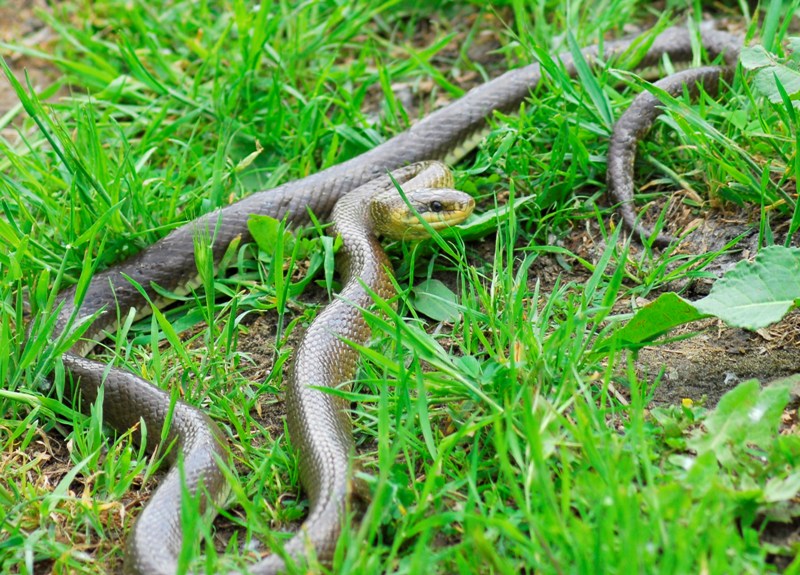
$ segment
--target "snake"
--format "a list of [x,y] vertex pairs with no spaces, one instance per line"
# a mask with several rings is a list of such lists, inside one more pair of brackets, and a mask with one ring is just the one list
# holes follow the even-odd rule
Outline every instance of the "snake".
[[[171,466],[137,519],[126,544],[125,572],[145,575],[175,573],[184,539],[180,523],[181,499],[185,493],[198,498],[202,512],[212,515],[225,500],[229,488],[221,466],[229,457],[223,433],[207,415],[134,374],[86,357],[95,344],[117,328],[117,319],[134,311],[139,318],[168,303],[159,293],[187,293],[200,284],[194,253],[197,236],[208,238],[214,261],[218,264],[233,241],[250,242],[247,220],[253,214],[268,215],[300,227],[310,222],[310,213],[326,222],[341,201],[346,215],[347,197],[364,186],[385,186],[388,172],[401,185],[414,178],[421,162],[440,161],[453,164],[474,149],[486,132],[494,113],[512,114],[537,87],[542,77],[542,67],[537,63],[510,70],[477,87],[372,150],[316,173],[252,195],[184,224],[133,257],[95,275],[86,287],[74,286],[59,294],[54,338],[79,332],[80,338],[61,359],[77,390],[84,412],[102,396],[104,423],[121,432],[135,428],[134,437],[151,451],[163,444],[172,446],[164,460]],[[268,556],[247,571],[261,574],[282,572],[288,562],[304,562],[310,549],[321,563],[330,564],[340,529],[352,444],[351,423],[335,394],[311,394],[309,385],[288,383],[287,406],[291,442],[298,448],[300,479],[312,502],[310,514],[299,533],[281,552]],[[309,364],[298,357],[309,353],[320,387],[334,387],[353,372],[357,357],[330,326],[366,334],[357,305],[333,304],[310,327],[295,358],[295,366]],[[594,66],[627,53],[637,46],[646,46],[637,65],[646,69],[668,58],[675,63],[691,63],[694,33],[680,26],[636,38],[611,41],[581,50],[579,58]],[[617,128],[617,147],[609,150],[609,177],[616,182],[609,190],[620,208],[624,223],[641,237],[651,234],[637,219],[633,206],[633,185],[628,185],[638,139],[644,136],[652,120],[633,115]],[[376,269],[386,265],[377,242],[361,238],[360,250],[374,275],[360,268],[360,257],[351,256],[349,280],[360,276],[370,291],[381,294],[385,282]],[[700,43],[710,59],[724,58],[729,65],[737,59],[742,40],[733,34],[703,29]],[[571,77],[576,77],[579,65],[570,53],[559,56],[560,67]],[[326,442],[336,443],[336,455],[328,458]],[[343,231],[349,228],[348,216],[334,228]],[[163,441],[158,432],[169,422]],[[294,367],[292,378],[304,379]],[[368,285],[374,278],[381,286]],[[683,83],[695,82],[687,75]]]
[[[676,241],[675,237],[662,232],[655,233],[651,228],[641,223],[632,205],[634,194],[634,168],[637,146],[652,128],[657,118],[662,112],[662,100],[654,93],[647,90],[638,95],[615,123],[609,143],[607,165],[607,182],[609,193],[619,201],[617,208],[626,226],[634,231],[643,242],[652,241],[653,245],[664,247]],[[672,74],[653,83],[654,87],[674,97],[685,91],[692,98],[696,97],[701,89],[713,97],[718,93],[720,81],[731,81],[735,68],[730,64],[719,66],[706,66],[688,69]],[[729,51],[725,56],[730,57]]]

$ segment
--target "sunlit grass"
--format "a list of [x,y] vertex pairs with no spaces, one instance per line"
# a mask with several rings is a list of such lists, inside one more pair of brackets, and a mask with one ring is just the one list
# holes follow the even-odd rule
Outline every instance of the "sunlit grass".
[[[706,457],[692,471],[681,464],[688,437],[705,415],[704,407],[674,407],[652,414],[646,409],[656,381],[639,381],[624,352],[594,347],[617,323],[620,305],[681,279],[700,276],[716,255],[630,248],[611,219],[605,192],[605,155],[611,124],[642,85],[626,73],[606,69],[577,82],[556,69],[516,116],[495,118],[495,128],[474,156],[458,165],[458,182],[477,197],[481,211],[498,213],[474,238],[391,247],[401,304],[397,314],[384,301],[370,320],[375,333],[352,391],[358,474],[373,498],[361,521],[349,519],[335,557],[335,573],[769,573],[768,552],[791,553],[761,545],[756,511],[776,510],[747,498],[746,481],[758,487],[793,476],[796,444],[768,454],[769,472],[726,468]],[[516,0],[503,7],[319,1],[278,1],[268,4],[58,3],[45,18],[57,37],[44,51],[3,45],[3,54],[22,53],[50,60],[63,75],[56,88],[32,95],[23,78],[16,87],[23,107],[0,123],[18,127],[16,135],[0,142],[0,381],[0,446],[0,571],[102,573],[119,568],[124,540],[145,495],[139,484],[157,469],[128,438],[104,435],[98,412],[84,416],[45,392],[46,374],[55,369],[56,396],[65,392],[58,355],[70,341],[51,342],[55,288],[78,282],[143,248],[184,222],[243,196],[350,158],[405,129],[432,107],[460,95],[459,79],[488,77],[548,52],[569,51],[568,30],[579,46],[622,35],[630,21],[648,27],[656,21],[650,4],[624,0],[556,5]],[[203,288],[143,322],[126,316],[98,351],[101,357],[172,390],[209,413],[229,437],[235,465],[231,501],[213,528],[195,517],[186,528],[207,544],[188,549],[186,559],[210,571],[246,565],[251,538],[271,548],[307,511],[282,419],[282,384],[293,344],[334,285],[331,241],[312,228],[303,244],[280,235],[270,251],[236,245],[229,255],[230,273],[215,276],[200,238],[197,258]],[[769,244],[774,220],[795,215],[792,168],[797,161],[794,115],[753,95],[738,76],[731,89],[693,105],[676,98],[641,152],[638,179],[696,191],[698,211],[719,200],[762,206],[761,238]],[[403,303],[410,288],[431,277],[441,278],[458,294],[459,319],[447,325],[428,320]],[[607,240],[590,255],[570,251],[566,239],[590,227]],[[768,10],[752,28],[784,32],[781,11]],[[543,285],[538,276],[554,266],[561,278]],[[416,99],[412,108],[398,95],[408,86]],[[275,327],[265,339],[261,319]]]

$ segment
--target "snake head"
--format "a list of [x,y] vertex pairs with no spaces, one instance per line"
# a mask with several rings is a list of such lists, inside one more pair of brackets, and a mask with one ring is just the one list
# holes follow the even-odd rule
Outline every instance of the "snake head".
[[380,235],[394,239],[419,239],[429,237],[429,230],[422,224],[421,220],[425,221],[430,227],[437,231],[463,222],[472,212],[475,206],[474,198],[463,192],[447,188],[423,187],[405,192],[405,199],[394,190],[372,200],[371,210],[376,232]]

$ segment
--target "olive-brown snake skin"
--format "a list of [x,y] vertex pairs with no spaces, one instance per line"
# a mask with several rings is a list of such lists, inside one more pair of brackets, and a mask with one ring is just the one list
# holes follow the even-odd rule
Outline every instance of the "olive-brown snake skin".
[[[127,261],[94,277],[82,301],[76,302],[75,288],[67,289],[58,299],[62,303],[55,335],[95,318],[84,334],[84,341],[63,357],[65,367],[78,384],[83,406],[91,405],[103,385],[104,422],[123,432],[143,420],[147,426],[147,449],[155,449],[163,422],[172,409],[167,441],[178,443],[170,452],[170,463],[181,458],[184,487],[189,494],[208,493],[212,501],[203,504],[213,509],[225,499],[228,487],[217,462],[229,460],[222,433],[203,412],[179,401],[171,407],[169,394],[132,374],[83,357],[107,330],[114,331],[117,317],[125,317],[132,308],[145,315],[150,305],[125,276],[139,283],[152,301],[160,300],[154,285],[179,294],[195,285],[196,272],[194,245],[198,233],[214,238],[212,249],[217,263],[233,240],[250,241],[246,221],[251,214],[265,214],[279,219],[287,217],[293,225],[307,224],[309,208],[322,222],[328,219],[337,201],[347,193],[393,170],[401,183],[411,178],[418,168],[408,164],[430,160],[456,160],[471,149],[494,111],[513,112],[542,79],[538,63],[511,71],[475,89],[453,103],[433,113],[403,133],[360,156],[303,179],[254,194],[234,204],[191,221]],[[322,562],[329,562],[338,535],[352,439],[348,418],[331,394],[321,394],[314,409],[300,409],[305,383],[287,389],[291,439],[299,451],[301,480],[311,500],[331,502],[312,511],[305,528],[308,543]],[[146,575],[174,573],[183,541],[181,526],[181,476],[176,465],[172,467],[139,517],[127,543],[126,571]],[[321,377],[318,385],[328,386],[353,372],[357,356],[335,336],[324,330],[305,335],[313,347],[325,350],[337,343],[336,352],[326,351],[327,369],[300,378]],[[609,150],[609,178],[617,174],[624,180],[632,169],[636,143],[653,121],[641,122],[641,114],[618,126],[617,148]],[[691,34],[684,28],[669,28],[653,40],[639,66],[657,65],[666,54],[674,62],[692,62]],[[727,33],[711,30],[702,32],[702,44],[711,59],[724,55],[729,64],[737,58],[741,40]],[[646,236],[649,231],[639,229],[631,205],[633,188],[626,184],[610,187],[622,210],[624,222]],[[251,573],[275,573],[283,570],[283,558],[273,554],[247,571]],[[362,316],[351,306],[336,305],[333,319],[355,326]],[[319,437],[334,434],[343,448],[335,457],[313,455],[325,450]],[[627,51],[633,40],[606,42],[601,53],[604,60]],[[285,550],[285,555],[302,563],[307,547],[290,544]],[[559,57],[570,76],[576,76],[575,62],[569,54]],[[594,64],[600,56],[597,46],[583,49],[585,60]],[[380,252],[375,246],[363,249]],[[693,77],[681,81],[695,83]]]
[[[334,233],[339,233],[343,241],[340,255],[344,286],[338,297],[315,318],[295,351],[295,360],[288,378],[286,396],[289,431],[298,452],[304,454],[300,459],[300,474],[311,504],[304,532],[284,545],[284,552],[291,557],[301,556],[307,538],[315,543],[317,559],[326,562],[331,559],[341,527],[341,517],[346,501],[348,476],[335,470],[346,468],[354,448],[346,401],[312,388],[319,387],[339,387],[353,379],[357,365],[358,351],[351,344],[365,345],[371,333],[361,310],[372,304],[373,299],[367,288],[386,301],[395,293],[389,274],[390,263],[377,241],[375,234],[400,239],[414,235],[425,235],[425,230],[398,229],[396,235],[386,228],[372,229],[379,224],[390,220],[384,216],[387,209],[406,210],[389,177],[383,176],[351,192],[336,204],[332,217]],[[443,164],[436,162],[424,166],[414,164],[394,172],[400,182],[414,175],[406,184],[409,198],[418,213],[436,229],[462,221],[474,210],[474,201],[469,195],[452,190],[452,176]],[[369,210],[367,206],[377,187],[386,199]],[[322,474],[314,471],[328,466],[331,470]]]
[[[638,95],[616,123],[610,140],[607,161],[607,180],[609,193],[620,202],[618,209],[626,226],[634,231],[644,242],[651,238],[654,244],[663,247],[674,241],[674,237],[661,233],[652,238],[654,232],[640,223],[633,208],[634,184],[633,172],[637,145],[645,136],[661,112],[662,102],[653,94],[646,91]],[[708,94],[715,95],[718,91],[720,79],[731,80],[734,69],[732,65],[694,68],[675,73],[654,83],[656,87],[675,97],[685,90],[692,96],[696,96],[701,86]]]

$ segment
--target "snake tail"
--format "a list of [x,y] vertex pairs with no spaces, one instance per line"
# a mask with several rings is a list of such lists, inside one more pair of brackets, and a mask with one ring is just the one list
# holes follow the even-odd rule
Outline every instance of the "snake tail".
[[[617,209],[625,224],[645,244],[650,241],[657,246],[664,247],[676,241],[673,236],[663,233],[654,234],[654,230],[642,224],[633,206],[634,190],[634,166],[638,144],[644,139],[653,126],[657,118],[663,111],[663,105],[660,99],[648,90],[638,95],[615,124],[609,144],[607,164],[607,183],[609,192],[618,202]],[[733,75],[734,68],[730,66],[708,66],[685,70],[656,81],[653,85],[674,98],[685,91],[693,98],[697,96],[701,88],[714,97],[717,94],[721,80],[730,81]]]

